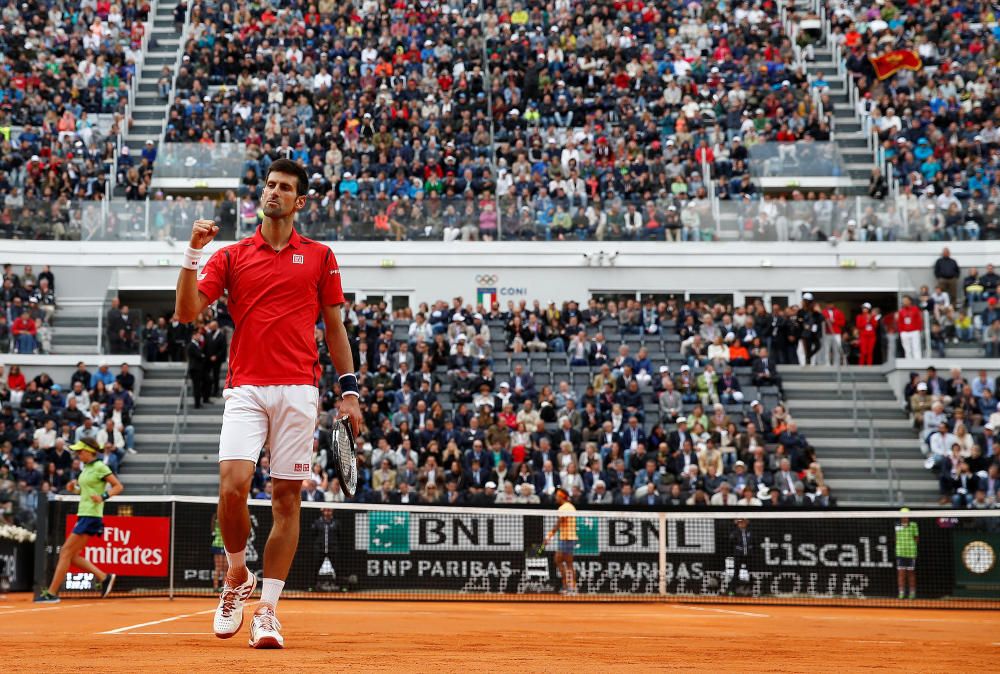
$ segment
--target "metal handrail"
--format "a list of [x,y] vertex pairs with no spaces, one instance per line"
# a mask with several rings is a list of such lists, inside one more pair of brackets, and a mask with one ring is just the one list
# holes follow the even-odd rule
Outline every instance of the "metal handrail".
[[[114,184],[117,185],[118,161],[123,144],[123,138],[129,137],[132,117],[136,104],[135,100],[144,65],[157,8],[159,0],[154,0],[150,9],[150,14],[152,18],[144,22],[144,28],[139,50],[136,56],[136,70],[126,90],[127,98],[124,120],[124,128],[120,128],[116,140],[116,149],[112,164],[112,175],[114,179]],[[112,181],[108,180],[109,186]]]
[[181,66],[186,45],[190,32],[190,22],[194,3],[189,3],[186,12],[174,64],[170,91],[161,129],[158,146],[158,150],[162,152],[162,149],[165,142],[165,137],[167,122],[169,118],[169,112],[175,101],[177,80]]
[[186,369],[185,374],[181,387],[174,418],[171,441],[168,447],[164,468],[162,486],[163,494],[170,494],[172,490],[173,475],[180,460],[180,453],[181,435],[186,431],[188,419],[187,390],[189,379]]
[[[847,371],[851,381],[852,397],[852,412],[853,428],[856,434],[860,431],[858,424],[858,413],[859,403],[867,419],[867,423],[870,471],[873,476],[878,476],[876,461],[876,444],[885,463],[886,489],[887,503],[894,506],[902,505],[906,501],[901,484],[901,479],[884,444],[879,431],[875,424],[871,409],[866,400],[863,391],[859,388],[857,378],[853,371]],[[840,375],[838,367],[838,380]]]

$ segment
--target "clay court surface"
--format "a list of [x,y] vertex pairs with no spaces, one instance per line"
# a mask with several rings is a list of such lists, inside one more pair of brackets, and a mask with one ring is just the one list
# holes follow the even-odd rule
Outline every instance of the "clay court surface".
[[925,672],[991,670],[1000,657],[1000,612],[727,605],[473,602],[395,602],[282,600],[279,609],[287,644],[285,651],[254,651],[247,647],[248,624],[236,637],[224,642],[211,634],[212,599],[156,599],[68,600],[56,606],[35,606],[28,595],[12,595],[0,601],[0,622],[5,640],[2,671],[194,672],[299,671],[597,672],[618,671],[834,671],[867,670]]

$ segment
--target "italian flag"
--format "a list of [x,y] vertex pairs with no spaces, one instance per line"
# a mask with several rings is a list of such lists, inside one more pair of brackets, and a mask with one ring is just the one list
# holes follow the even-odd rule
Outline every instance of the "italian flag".
[[497,302],[497,293],[496,288],[477,288],[477,304],[481,305],[487,310],[491,309],[494,303]]

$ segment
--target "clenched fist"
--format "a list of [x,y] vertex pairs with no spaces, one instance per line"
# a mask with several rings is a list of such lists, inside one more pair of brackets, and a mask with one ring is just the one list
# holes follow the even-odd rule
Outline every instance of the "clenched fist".
[[212,241],[219,231],[219,228],[213,220],[203,219],[199,219],[194,222],[189,246],[194,249],[199,250]]

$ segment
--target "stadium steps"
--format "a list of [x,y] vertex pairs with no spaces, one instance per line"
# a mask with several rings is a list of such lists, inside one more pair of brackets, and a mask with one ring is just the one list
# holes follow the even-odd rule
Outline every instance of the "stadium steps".
[[99,313],[103,308],[95,305],[79,305],[59,303],[51,321],[51,332],[52,336],[51,349],[51,354],[72,354],[99,353]]
[[947,344],[945,347],[945,353],[948,358],[984,358],[984,348],[982,344],[976,343],[960,343],[958,344]]
[[186,363],[145,363],[143,367],[143,379],[139,389],[133,414],[133,423],[136,429],[135,443],[138,454],[127,456],[122,465],[122,480],[127,484],[130,493],[142,494],[161,493],[163,485],[163,477],[173,432],[179,394],[183,383],[186,370]]
[[819,75],[830,85],[828,91],[830,98],[833,102],[833,110],[826,110],[834,119],[834,139],[841,154],[851,180],[851,187],[845,190],[848,195],[867,195],[867,186],[874,160],[872,152],[869,148],[861,126],[849,101],[847,93],[848,82],[846,76],[838,75],[838,65],[834,60],[832,50],[826,46],[816,46],[814,60],[807,62],[807,73],[814,75]]
[[166,110],[166,101],[159,96],[157,84],[163,67],[168,66],[172,69],[176,61],[178,51],[181,47],[182,34],[175,30],[173,15],[174,10],[178,4],[178,0],[162,0],[158,3],[156,13],[151,18],[151,28],[150,39],[139,76],[131,125],[126,134],[125,141],[133,154],[139,153],[143,148],[147,140],[152,140],[157,145],[164,126]]
[[[838,394],[835,368],[828,366],[803,367],[786,365],[779,368],[784,381],[789,411],[802,433],[815,449],[827,482],[841,505],[854,506],[888,505],[888,457],[897,476],[906,502],[911,505],[937,505],[937,485],[932,475],[923,468],[923,458],[911,423],[883,374],[872,368],[845,366],[842,386]],[[879,433],[879,444],[876,448],[873,475],[866,410],[871,412]],[[853,422],[851,375],[857,379],[859,392],[859,412],[857,425]]]

